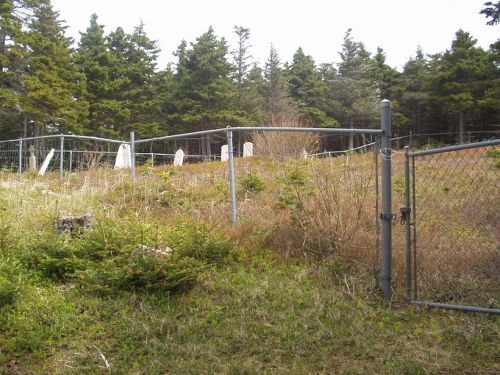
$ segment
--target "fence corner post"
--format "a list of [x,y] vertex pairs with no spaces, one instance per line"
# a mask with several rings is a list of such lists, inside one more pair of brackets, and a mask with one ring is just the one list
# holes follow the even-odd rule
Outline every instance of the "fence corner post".
[[133,132],[130,132],[130,153],[131,173],[131,177],[132,183],[133,185],[136,181],[136,177],[135,160],[135,132],[131,131]]
[[391,137],[392,133],[391,128],[391,102],[385,98],[380,104],[381,112],[381,126],[382,130],[381,141],[381,147],[380,152],[382,156],[382,211],[381,215],[382,225],[382,264],[381,281],[382,291],[386,300],[392,300],[392,222],[394,218],[392,211],[392,156]]
[[229,172],[230,182],[231,204],[231,217],[232,223],[237,223],[237,206],[236,197],[235,174],[234,161],[233,138],[233,132],[230,126],[228,126],[227,129],[228,154]]

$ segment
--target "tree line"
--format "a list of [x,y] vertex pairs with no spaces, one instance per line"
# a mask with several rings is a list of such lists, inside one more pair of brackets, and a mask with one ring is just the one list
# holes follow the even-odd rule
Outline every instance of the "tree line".
[[[426,55],[420,47],[399,71],[386,63],[386,55],[381,47],[373,54],[347,30],[339,54],[339,64],[319,64],[299,46],[290,62],[283,62],[275,48],[271,46],[268,58],[262,66],[252,60],[250,53],[251,31],[243,26],[234,26],[235,49],[231,51],[226,40],[217,36],[212,26],[193,42],[181,41],[174,53],[177,62],[159,70],[157,62],[160,52],[156,41],[149,39],[142,22],[129,34],[120,27],[107,34],[94,13],[77,43],[65,35],[66,26],[49,0],[2,0],[0,7],[0,138],[5,139],[56,133],[70,133],[127,139],[131,130],[140,138],[232,126],[282,125],[293,122],[302,126],[367,128],[379,126],[379,100],[386,98],[392,101],[394,127],[400,134],[430,132],[497,131],[500,123],[500,37],[487,51],[478,46],[474,37],[464,30],[457,31],[449,49],[434,55]],[[500,4],[488,2],[481,11],[490,25],[498,25]]]

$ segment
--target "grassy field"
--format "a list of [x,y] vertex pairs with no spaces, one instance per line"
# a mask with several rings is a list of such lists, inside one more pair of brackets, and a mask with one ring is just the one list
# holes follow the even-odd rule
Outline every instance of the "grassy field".
[[[138,170],[138,182],[133,186],[127,173],[106,170],[68,174],[62,184],[55,175],[42,178],[26,175],[20,182],[14,174],[0,171],[0,373],[11,374],[262,374],[500,374],[499,317],[411,307],[404,302],[404,255],[402,229],[395,226],[395,302],[387,303],[381,297],[373,276],[375,262],[374,183],[373,160],[371,155],[355,155],[330,160],[282,162],[251,159],[237,160],[239,223],[231,226],[227,165],[215,162],[174,168],[145,166]],[[90,214],[94,217],[93,229],[61,234],[54,229],[54,220],[59,216]],[[396,200],[404,200],[398,192],[398,173],[395,182]],[[400,170],[402,160],[396,160],[396,169]]]

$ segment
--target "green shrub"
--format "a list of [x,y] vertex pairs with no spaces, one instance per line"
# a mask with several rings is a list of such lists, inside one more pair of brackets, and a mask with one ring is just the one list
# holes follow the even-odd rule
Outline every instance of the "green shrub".
[[6,305],[13,303],[18,292],[20,288],[21,280],[21,273],[19,269],[19,266],[10,261],[6,261],[0,258],[1,263],[0,266],[0,308]]
[[204,262],[208,264],[220,264],[228,255],[231,248],[230,239],[216,232],[213,227],[202,223],[197,223],[179,222],[174,226],[167,228],[164,234],[166,244],[174,250],[174,253],[183,257],[190,257]]
[[489,150],[486,151],[486,155],[491,158],[498,159],[500,158],[500,149],[494,146],[491,147],[487,149]]
[[240,183],[243,190],[248,193],[253,194],[261,192],[265,190],[265,183],[263,179],[257,172],[253,171],[251,172],[246,174],[246,176],[242,179]]
[[52,232],[42,232],[34,235],[33,237],[24,239],[22,244],[20,253],[21,261],[27,269],[38,271],[46,277],[59,281],[63,281],[67,279],[69,274],[73,273],[80,265],[80,261],[77,250],[79,239],[71,240],[69,235],[63,234],[59,235]]
[[[192,286],[201,271],[212,265],[221,263],[228,255],[230,248],[229,240],[215,233],[210,227],[200,224],[179,223],[175,226],[161,229],[156,226],[141,223],[131,219],[109,220],[95,225],[93,230],[85,232],[75,239],[68,234],[43,233],[27,240],[22,251],[22,260],[26,267],[39,272],[45,277],[58,281],[73,281],[94,290],[136,290],[140,289],[170,291],[182,290]],[[170,250],[159,250],[161,241],[167,243]]]
[[74,275],[79,284],[93,290],[103,291],[118,290],[142,290],[178,291],[189,289],[195,282],[199,274],[207,265],[192,258],[173,257],[162,258],[150,253],[133,253],[128,256],[124,255],[89,265],[85,270],[77,271]]

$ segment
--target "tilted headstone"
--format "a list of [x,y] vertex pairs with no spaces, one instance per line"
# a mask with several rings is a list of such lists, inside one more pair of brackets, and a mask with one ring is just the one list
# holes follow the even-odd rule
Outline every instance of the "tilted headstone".
[[51,149],[49,153],[44,161],[40,170],[38,174],[42,177],[45,173],[48,167],[48,166],[54,155],[55,149]]
[[175,153],[173,165],[176,166],[182,166],[183,164],[184,157],[185,155],[183,150],[181,149],[180,149]]
[[253,155],[253,143],[251,142],[245,142],[243,146],[243,157],[252,157]]
[[115,171],[117,169],[130,168],[131,166],[131,160],[130,145],[126,144],[121,144],[119,147],[116,158],[114,167]]
[[228,150],[228,145],[223,145],[221,148],[221,161],[227,161],[229,157]]

